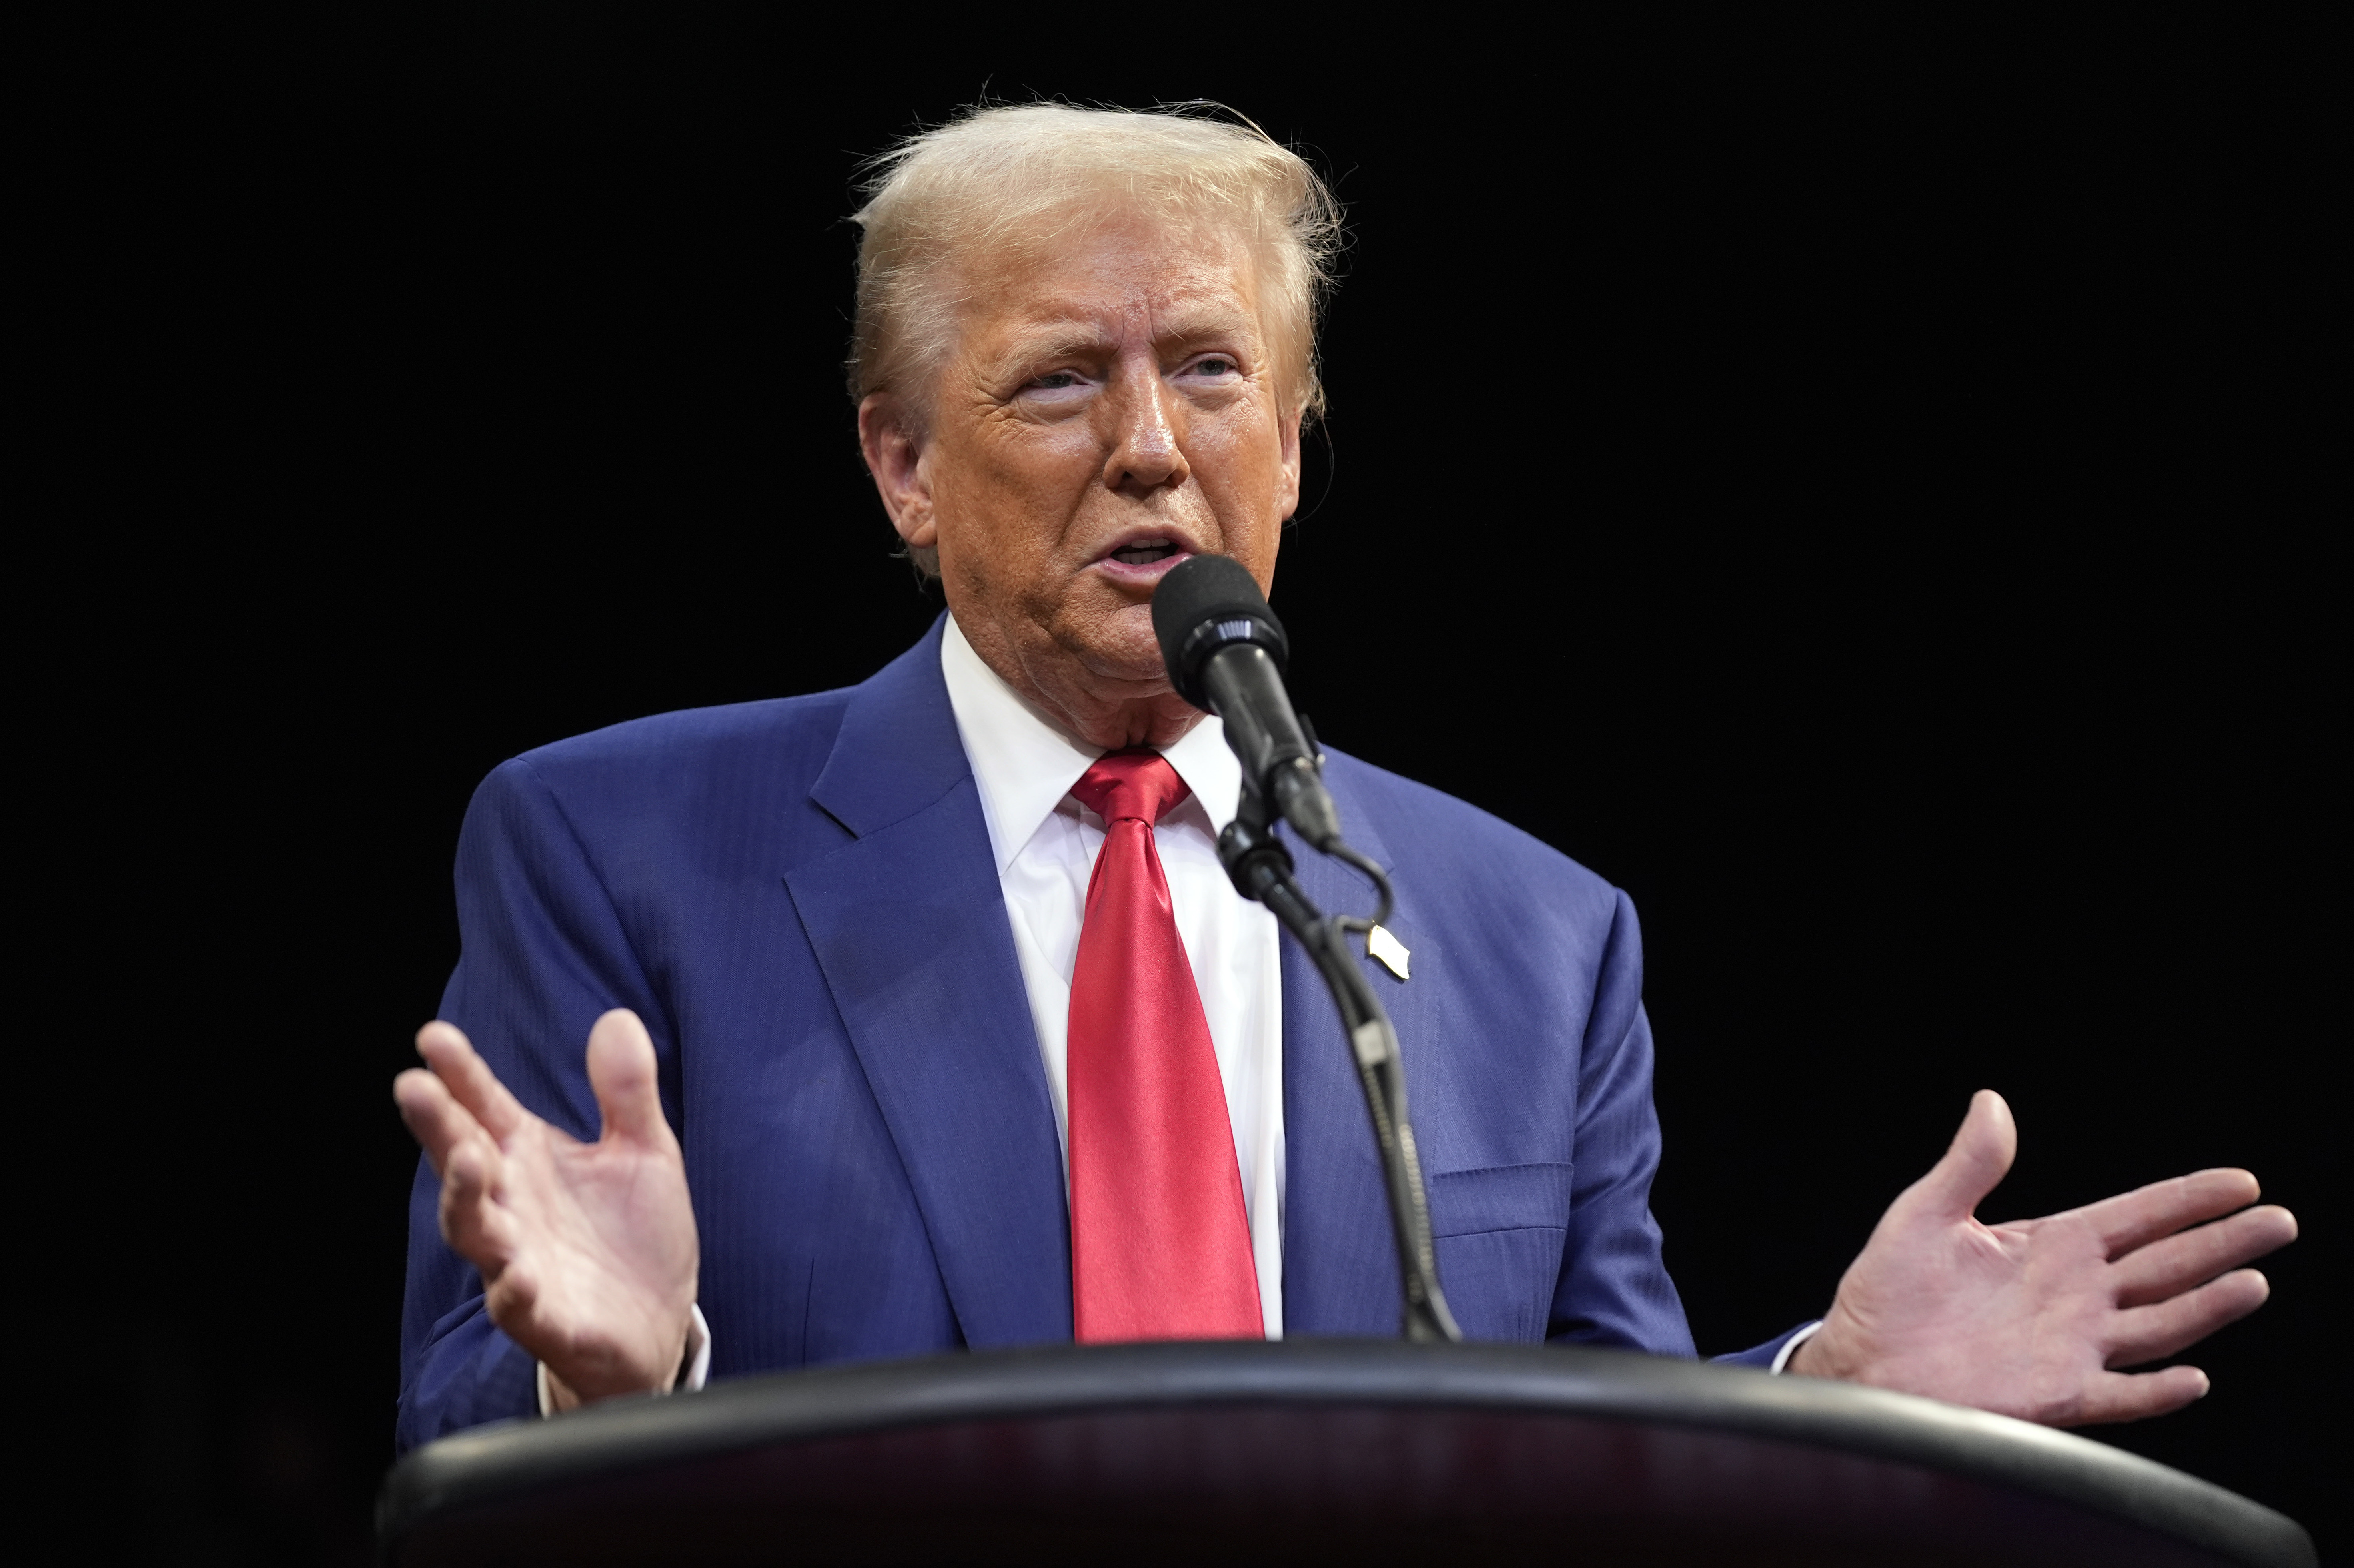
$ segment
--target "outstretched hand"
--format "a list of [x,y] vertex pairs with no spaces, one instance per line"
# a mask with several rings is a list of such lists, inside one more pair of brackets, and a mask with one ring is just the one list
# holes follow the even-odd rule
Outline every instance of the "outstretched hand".
[[482,1272],[492,1321],[546,1367],[557,1404],[671,1387],[680,1366],[697,1289],[699,1246],[680,1147],[661,1109],[652,1040],[636,1014],[619,1009],[600,1016],[589,1034],[586,1065],[604,1124],[599,1141],[584,1144],[533,1115],[502,1085],[458,1029],[439,1021],[420,1030],[417,1044],[430,1071],[411,1069],[396,1079],[394,1097],[442,1181],[439,1223],[446,1241]]
[[2179,1365],[2141,1374],[2116,1371],[2168,1358],[2262,1305],[2270,1291],[2263,1274],[2242,1266],[2295,1239],[2296,1220],[2280,1206],[2246,1207],[2260,1195],[2256,1180],[2244,1170],[2205,1170],[2046,1218],[1987,1225],[1973,1212],[2009,1171],[2017,1147],[2016,1127],[2001,1097],[1980,1090],[1945,1158],[1892,1204],[1842,1280],[1824,1327],[1792,1357],[1789,1371],[1872,1384],[2060,1426],[2126,1421],[2164,1414],[2202,1398],[2210,1384],[2202,1371]]

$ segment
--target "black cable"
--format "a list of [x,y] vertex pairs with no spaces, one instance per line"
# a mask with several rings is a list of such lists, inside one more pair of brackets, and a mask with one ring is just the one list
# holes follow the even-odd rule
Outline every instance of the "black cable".
[[1394,912],[1394,903],[1393,889],[1385,873],[1377,863],[1343,842],[1337,842],[1326,853],[1360,872],[1373,885],[1380,900],[1376,913],[1370,917],[1350,916],[1336,917],[1342,928],[1363,934],[1387,921]]

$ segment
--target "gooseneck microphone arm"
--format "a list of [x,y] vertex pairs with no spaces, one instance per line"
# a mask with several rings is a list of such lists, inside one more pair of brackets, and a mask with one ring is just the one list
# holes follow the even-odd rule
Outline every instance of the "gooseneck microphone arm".
[[[1170,569],[1156,588],[1151,616],[1173,687],[1189,702],[1218,715],[1244,774],[1238,811],[1217,841],[1221,862],[1241,895],[1264,904],[1310,955],[1332,996],[1354,1055],[1384,1174],[1402,1283],[1404,1337],[1417,1341],[1460,1340],[1437,1277],[1426,1194],[1406,1108],[1405,1086],[1396,1032],[1346,940],[1350,931],[1364,935],[1391,914],[1394,900],[1384,871],[1343,842],[1338,809],[1321,778],[1321,756],[1290,704],[1282,678],[1288,651],[1285,632],[1246,568],[1227,556],[1196,556]],[[1307,843],[1363,874],[1379,894],[1379,910],[1370,917],[1328,916],[1309,899],[1294,879],[1294,862],[1274,830],[1278,815]]]
[[1406,1107],[1406,1091],[1394,1028],[1348,946],[1345,932],[1366,931],[1389,915],[1393,901],[1386,877],[1376,863],[1341,843],[1330,852],[1368,875],[1380,892],[1380,909],[1371,918],[1327,916],[1309,899],[1294,879],[1292,857],[1274,834],[1267,798],[1246,784],[1237,814],[1218,838],[1219,856],[1239,893],[1266,906],[1310,956],[1332,996],[1352,1046],[1384,1168],[1403,1291],[1403,1337],[1414,1342],[1460,1340],[1437,1277],[1426,1194]]

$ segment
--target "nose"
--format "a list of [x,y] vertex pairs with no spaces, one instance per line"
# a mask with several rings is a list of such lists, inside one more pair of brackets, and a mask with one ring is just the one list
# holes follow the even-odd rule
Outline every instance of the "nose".
[[1191,474],[1182,450],[1183,409],[1153,364],[1125,366],[1117,380],[1115,397],[1105,400],[1114,423],[1111,445],[1101,477],[1108,488],[1140,499],[1158,489],[1181,487]]

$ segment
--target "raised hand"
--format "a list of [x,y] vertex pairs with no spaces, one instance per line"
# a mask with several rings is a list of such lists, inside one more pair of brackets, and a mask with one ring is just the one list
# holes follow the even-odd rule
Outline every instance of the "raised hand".
[[430,1071],[410,1069],[396,1079],[395,1100],[442,1181],[439,1222],[446,1241],[482,1272],[493,1322],[544,1364],[558,1407],[616,1394],[671,1388],[680,1366],[697,1290],[699,1245],[679,1143],[663,1117],[651,1039],[635,1013],[619,1009],[600,1016],[589,1034],[586,1065],[605,1125],[597,1143],[582,1143],[528,1112],[499,1081],[460,1031],[438,1021],[420,1031],[417,1044]]
[[2001,1097],[1980,1090],[1945,1158],[1892,1204],[1841,1282],[1825,1326],[1793,1356],[1789,1371],[1883,1386],[2059,1426],[2127,1421],[2170,1412],[2204,1396],[2210,1381],[2194,1366],[2133,1374],[2115,1371],[2167,1358],[2261,1306],[2270,1292],[2263,1274],[2240,1266],[2296,1239],[2296,1220],[2280,1206],[2246,1207],[2260,1195],[2256,1180],[2244,1170],[2207,1170],[2046,1218],[1987,1226],[1973,1216],[1976,1207],[2009,1171],[2017,1147],[2016,1127]]

